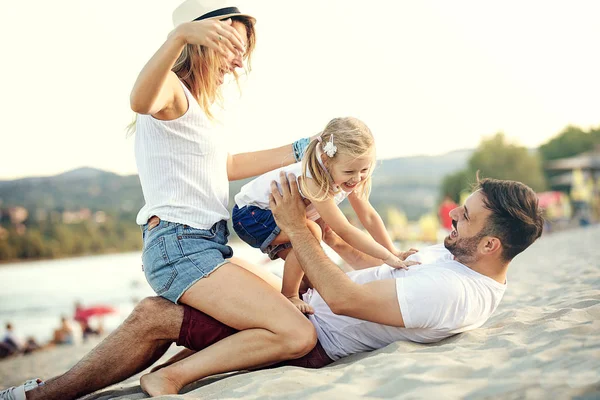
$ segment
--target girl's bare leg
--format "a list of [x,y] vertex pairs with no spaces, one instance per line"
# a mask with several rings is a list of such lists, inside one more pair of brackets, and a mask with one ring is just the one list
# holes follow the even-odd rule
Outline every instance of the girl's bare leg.
[[241,331],[171,365],[142,377],[141,386],[150,395],[176,394],[184,385],[207,376],[225,372],[265,366],[284,360],[299,358],[308,353],[316,345],[316,333],[312,324],[288,301],[267,283],[249,271],[232,263],[227,263],[205,278],[200,280],[184,293],[180,301],[207,314],[229,326]]
[[[285,260],[281,293],[287,298],[304,314],[314,314],[314,309],[299,298],[299,289],[304,273],[294,253],[292,248],[281,251],[278,255]],[[320,226],[315,221],[307,220],[307,225],[315,237],[320,241],[322,235]],[[286,234],[282,232],[276,237],[272,243],[274,245],[286,243],[290,241]]]
[[[290,248],[285,250],[280,253],[281,258],[285,259],[283,279],[283,283],[281,293],[297,308],[304,314],[314,314],[314,309],[302,300],[299,298],[299,289],[304,273],[294,253],[293,249]],[[282,253],[286,252],[285,257]]]

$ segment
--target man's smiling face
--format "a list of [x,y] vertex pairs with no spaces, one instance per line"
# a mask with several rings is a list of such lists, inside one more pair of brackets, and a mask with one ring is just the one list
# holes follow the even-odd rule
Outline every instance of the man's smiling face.
[[444,243],[445,247],[454,255],[456,260],[463,263],[467,263],[477,261],[478,257],[478,246],[482,238],[487,235],[485,228],[488,218],[492,212],[485,207],[484,200],[484,194],[480,191],[476,191],[468,197],[463,206],[458,207],[452,210],[449,214],[453,222],[453,229],[450,234],[445,238]]

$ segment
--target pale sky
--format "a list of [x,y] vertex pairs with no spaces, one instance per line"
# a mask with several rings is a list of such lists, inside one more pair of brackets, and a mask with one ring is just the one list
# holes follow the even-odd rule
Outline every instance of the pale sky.
[[[251,74],[242,80],[242,97],[233,84],[228,85],[226,109],[221,118],[230,138],[231,153],[277,146],[320,131],[331,117],[354,116],[368,123],[376,137],[378,158],[440,153],[477,146],[482,136],[501,131],[525,146],[539,146],[571,123],[586,129],[600,125],[600,57],[598,52],[600,3],[595,1],[390,1],[319,0],[289,1],[244,0],[238,3],[242,11],[256,15],[258,40]],[[129,106],[129,93],[139,71],[172,30],[171,13],[180,0],[59,0],[7,1],[0,14],[1,140],[0,179],[52,175],[86,165],[122,174],[136,173],[132,138],[125,138],[125,126],[134,118]]]

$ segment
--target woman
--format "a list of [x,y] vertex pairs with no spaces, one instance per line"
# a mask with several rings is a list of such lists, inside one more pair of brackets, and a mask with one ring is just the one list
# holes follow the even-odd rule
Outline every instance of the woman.
[[[142,258],[147,279],[156,293],[174,302],[189,305],[240,331],[228,338],[164,369],[144,376],[141,380],[142,388],[152,396],[177,393],[182,385],[173,381],[171,372],[175,368],[183,383],[219,373],[301,357],[315,346],[316,334],[312,325],[296,308],[267,283],[249,270],[256,272],[250,265],[232,257],[232,249],[227,245],[228,181],[254,176],[299,160],[309,139],[302,139],[291,145],[264,151],[234,155],[227,155],[223,138],[214,127],[210,107],[219,97],[219,86],[224,82],[224,75],[242,67],[244,59],[249,59],[255,44],[254,19],[221,1],[187,0],[175,10],[173,16],[175,28],[140,73],[131,94],[131,107],[137,113],[135,150],[138,169],[146,204],[139,212],[137,221],[143,228],[144,248]],[[241,356],[235,360],[221,356],[226,348],[229,355],[235,348]]]

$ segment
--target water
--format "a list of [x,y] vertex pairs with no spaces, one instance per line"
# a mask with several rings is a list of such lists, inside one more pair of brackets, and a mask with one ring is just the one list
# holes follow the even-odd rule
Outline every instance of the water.
[[[66,259],[5,264],[0,267],[0,333],[4,332],[4,324],[10,321],[18,335],[22,337],[33,336],[40,342],[45,342],[52,338],[53,331],[59,326],[61,314],[73,318],[75,301],[80,301],[84,306],[107,305],[114,307],[117,313],[103,317],[104,328],[112,330],[125,319],[139,300],[155,294],[147,283],[141,267],[141,252],[109,255],[93,256]],[[267,258],[257,250],[245,245],[233,243],[232,246],[236,255],[256,264],[264,264]],[[281,267],[281,260],[266,264],[266,268],[273,271]],[[99,321],[90,320],[92,324]]]

